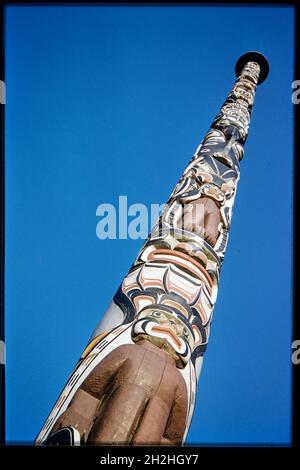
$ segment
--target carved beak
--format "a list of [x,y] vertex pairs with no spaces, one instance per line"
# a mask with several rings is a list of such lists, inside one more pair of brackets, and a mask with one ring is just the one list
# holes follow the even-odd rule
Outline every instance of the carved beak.
[[152,326],[152,331],[161,333],[159,332],[165,333],[171,337],[175,343],[180,349],[181,345],[181,342],[177,335],[174,331],[170,323],[168,322],[165,323],[160,325],[158,325]]

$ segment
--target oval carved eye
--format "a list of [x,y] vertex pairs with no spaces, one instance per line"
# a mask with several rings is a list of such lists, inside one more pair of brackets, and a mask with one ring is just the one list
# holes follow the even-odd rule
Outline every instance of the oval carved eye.
[[158,311],[154,311],[153,314],[153,316],[158,317],[162,316],[160,315],[162,314]]
[[185,327],[183,327],[183,333],[187,338],[189,334],[189,333],[188,329]]

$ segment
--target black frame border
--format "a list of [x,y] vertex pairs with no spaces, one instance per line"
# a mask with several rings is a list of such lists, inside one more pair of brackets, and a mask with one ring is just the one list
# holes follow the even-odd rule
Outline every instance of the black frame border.
[[[236,456],[242,456],[248,449],[247,455],[254,454],[256,463],[258,458],[264,457],[268,458],[275,453],[277,459],[278,451],[285,460],[290,451],[300,449],[300,389],[299,382],[300,364],[292,366],[292,446],[269,446],[245,445],[207,446],[159,447],[161,448],[142,446],[137,448],[108,446],[94,447],[80,447],[74,448],[60,447],[56,452],[47,447],[17,444],[7,445],[5,438],[5,366],[1,363],[0,372],[0,450],[6,450],[8,457],[13,460],[19,452],[14,452],[15,448],[22,449],[22,455],[32,458],[33,454],[30,449],[34,449],[34,454],[39,461],[45,460],[48,464],[53,463],[57,465],[63,455],[67,458],[69,463],[86,464],[90,461],[99,464],[102,455],[119,456],[135,456],[134,468],[145,463],[142,458],[147,454],[155,456],[160,455],[191,455],[200,454],[197,464],[201,464],[205,456],[215,455],[229,457],[233,451]],[[0,24],[2,41],[0,49],[0,80],[5,81],[5,7],[10,5],[35,6],[61,6],[65,5],[74,6],[87,5],[112,6],[191,6],[243,6],[268,7],[289,6],[294,7],[295,17],[294,32],[294,80],[300,80],[300,50],[299,43],[300,7],[298,1],[273,1],[258,2],[249,0],[245,2],[199,2],[195,3],[171,2],[113,2],[45,2],[34,1],[28,2],[16,1],[12,2],[8,1],[2,4],[0,10]],[[297,223],[299,219],[299,163],[297,159],[300,147],[300,104],[294,104],[294,164],[293,187],[294,194],[293,201],[293,272],[291,273],[293,289],[293,326],[292,341],[300,339],[300,320],[297,314],[299,307],[299,295],[297,295],[297,285],[299,278],[296,261],[299,250],[297,242]],[[0,341],[5,342],[5,194],[5,104],[0,103],[0,250]]]

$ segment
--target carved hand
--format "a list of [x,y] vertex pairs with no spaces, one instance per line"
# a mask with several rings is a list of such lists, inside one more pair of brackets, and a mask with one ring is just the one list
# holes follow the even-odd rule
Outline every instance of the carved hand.
[[216,203],[211,199],[206,197],[202,197],[194,201],[184,204],[182,220],[182,228],[193,232],[201,236],[213,246],[215,245],[219,232],[218,226],[221,220],[220,211]]
[[52,429],[52,433],[66,426],[73,426],[80,432],[82,443],[91,444],[165,444],[169,445],[181,443],[186,425],[187,403],[187,389],[183,378],[170,355],[145,339],[137,343],[120,346],[107,355],[85,380],[74,396],[68,408],[58,419]]

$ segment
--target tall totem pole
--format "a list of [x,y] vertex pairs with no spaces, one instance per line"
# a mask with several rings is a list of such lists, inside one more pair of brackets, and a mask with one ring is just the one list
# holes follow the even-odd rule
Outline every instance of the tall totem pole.
[[183,444],[193,415],[197,384],[208,340],[214,305],[216,301],[220,270],[224,257],[230,229],[233,205],[239,178],[239,168],[243,155],[257,85],[266,79],[269,67],[266,58],[258,52],[249,52],[240,57],[236,65],[237,79],[225,102],[172,193],[159,219],[123,281],[103,319],[94,332],[78,363],[38,436],[35,443],[48,445],[151,444]]

